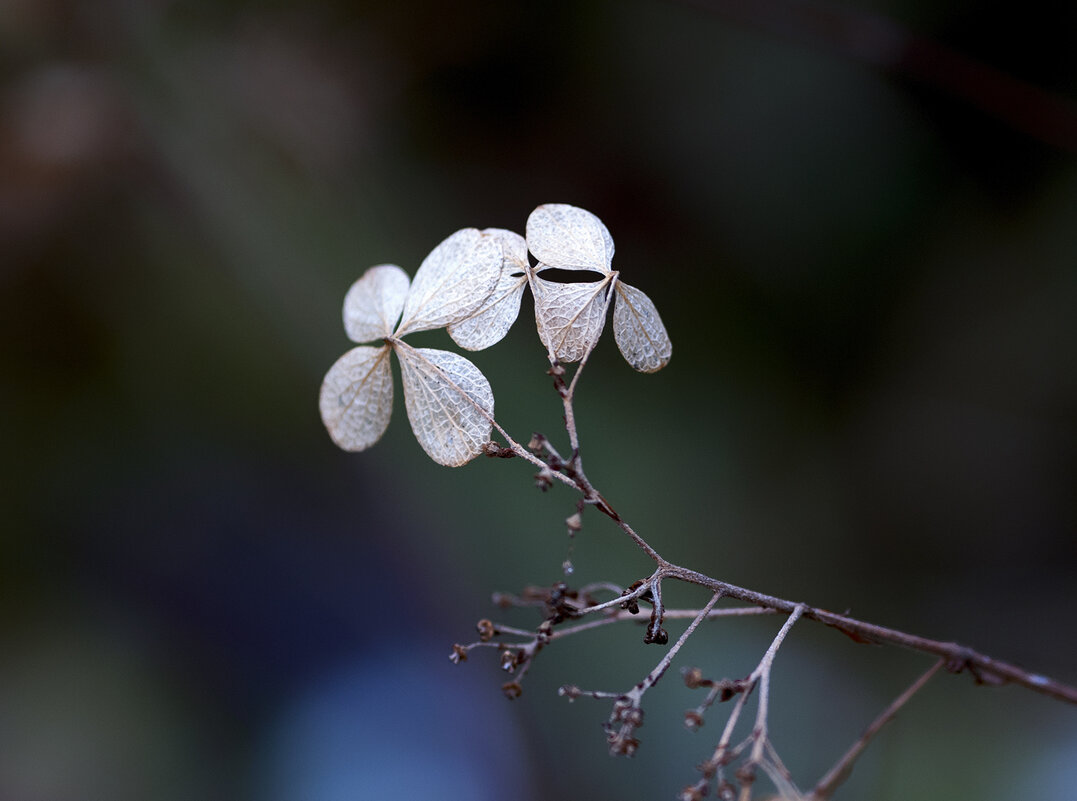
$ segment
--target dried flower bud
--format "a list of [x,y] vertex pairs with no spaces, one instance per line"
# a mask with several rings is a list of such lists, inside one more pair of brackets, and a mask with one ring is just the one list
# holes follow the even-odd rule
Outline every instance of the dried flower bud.
[[554,473],[547,467],[543,467],[540,472],[535,475],[535,486],[544,492],[552,486]]
[[489,642],[497,633],[496,627],[490,619],[482,619],[475,625],[481,641],[484,642]]
[[543,449],[547,441],[544,435],[536,432],[532,436],[532,437],[528,443],[527,448],[532,451],[539,451]]
[[695,689],[701,686],[705,680],[702,671],[697,667],[684,667],[682,671],[683,680],[687,688],[691,689]]
[[539,642],[546,643],[551,639],[553,632],[553,622],[550,620],[545,620],[538,626],[537,633],[537,638]]
[[578,686],[572,685],[564,685],[558,689],[558,695],[566,698],[571,702],[581,696],[582,692]]
[[566,526],[570,533],[574,533],[580,531],[582,527],[582,517],[580,513],[576,512],[568,517],[565,521]]
[[633,728],[642,727],[644,714],[642,709],[638,707],[632,707],[623,712],[622,719],[625,723]]
[[699,783],[685,787],[678,796],[678,801],[702,801],[706,793],[706,785],[703,783]]
[[648,626],[643,639],[644,644],[653,644],[664,645],[668,643],[668,634],[665,629],[660,626]]
[[704,725],[704,719],[698,710],[690,710],[685,713],[684,721],[686,728],[692,731],[698,730],[700,728]]
[[737,795],[735,787],[727,781],[723,780],[717,788],[716,795],[719,801],[734,801]]
[[513,700],[520,697],[523,691],[522,687],[518,681],[512,681],[504,684],[501,689],[504,694],[508,699]]
[[492,594],[491,599],[492,603],[502,609],[506,609],[510,608],[514,605],[512,596],[506,593],[496,592]]
[[500,664],[502,669],[507,672],[511,672],[518,666],[517,655],[511,650],[504,650],[500,656]]
[[634,756],[639,746],[639,741],[635,738],[616,735],[611,736],[609,743],[611,755],[618,756],[625,756],[630,757]]
[[459,644],[454,644],[452,647],[452,652],[449,656],[450,660],[455,664],[466,661],[468,657],[468,650],[466,646]]

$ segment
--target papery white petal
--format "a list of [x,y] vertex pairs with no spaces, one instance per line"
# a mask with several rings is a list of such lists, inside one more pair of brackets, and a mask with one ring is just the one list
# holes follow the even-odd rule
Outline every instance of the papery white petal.
[[534,296],[537,328],[542,342],[556,357],[561,363],[579,362],[595,345],[603,331],[610,278],[598,282],[578,283],[558,283],[536,278],[534,284]]
[[424,260],[413,280],[404,308],[402,321],[396,332],[396,336],[417,331],[439,328],[466,318],[478,310],[486,300],[498,282],[501,272],[503,256],[501,242],[495,237],[487,236],[475,228],[459,230],[439,244]]
[[503,270],[507,270],[512,273],[523,273],[529,265],[527,244],[525,238],[516,233],[506,229],[492,228],[482,229],[482,234],[493,237],[501,243],[503,251]]
[[398,340],[395,344],[400,361],[407,413],[414,433],[421,446],[434,461],[447,466],[461,466],[481,453],[483,443],[490,441],[494,400],[489,382],[474,364],[458,354],[435,349],[413,348]]
[[446,329],[452,338],[460,347],[474,351],[487,348],[503,339],[518,316],[524,289],[527,284],[526,276],[514,276],[506,270],[502,274],[501,279],[484,306],[472,316],[450,326]]
[[410,283],[409,277],[399,266],[386,264],[369,268],[350,288],[345,298],[343,310],[344,326],[349,339],[361,343],[381,339],[391,334],[404,306]]
[[319,405],[322,419],[333,441],[344,450],[361,451],[376,443],[384,433],[390,421],[393,398],[393,384],[390,366],[390,349],[387,345],[379,348],[362,346],[351,349],[336,361],[326,374],[320,392]]
[[617,296],[614,302],[613,323],[615,339],[623,356],[634,369],[647,373],[656,372],[667,364],[671,356],[672,348],[671,342],[655,306],[648,296],[640,290],[618,281],[616,288]]
[[526,245],[539,261],[549,266],[562,269],[593,270],[609,274],[614,253],[614,243],[606,227],[597,216],[584,209],[565,204],[545,204],[535,209],[528,218],[526,226]]

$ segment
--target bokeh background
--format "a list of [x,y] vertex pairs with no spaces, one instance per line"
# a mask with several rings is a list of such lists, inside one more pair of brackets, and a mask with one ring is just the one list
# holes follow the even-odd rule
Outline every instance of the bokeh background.
[[[659,375],[637,376],[604,339],[582,385],[578,411],[589,476],[665,556],[738,584],[972,647],[1074,683],[1077,679],[1077,168],[1077,6],[1033,0],[1015,9],[973,2],[671,2],[421,3],[2,0],[0,43],[0,796],[7,801],[200,798],[229,800],[672,798],[719,737],[719,717],[694,735],[681,727],[681,713],[699,701],[672,676],[654,691],[635,760],[608,758],[601,728],[606,705],[557,699],[558,684],[624,691],[660,658],[631,626],[545,651],[515,703],[504,700],[492,654],[452,667],[448,649],[491,611],[489,593],[562,579],[568,492],[537,493],[524,464],[486,459],[454,471],[431,464],[411,437],[400,399],[386,439],[362,456],[337,452],[322,429],[315,404],[322,373],[348,347],[339,318],[344,291],[366,266],[393,261],[411,272],[438,241],[462,226],[521,228],[534,205],[567,201],[598,213],[617,240],[616,268],[657,302],[675,344],[673,362]],[[1069,798],[1077,781],[1077,717],[1073,709],[1017,688],[979,689],[966,677],[939,676],[865,755],[840,799]],[[775,667],[772,736],[798,781],[809,788],[874,715],[929,663],[916,654],[866,647],[809,623],[795,628]],[[494,384],[500,420],[519,438],[558,431],[559,409],[526,308],[506,342],[472,357]],[[695,637],[685,657],[714,677],[746,675],[777,626],[762,619],[719,623]],[[608,522],[590,513],[572,554],[578,580],[632,582],[648,567]],[[701,605],[700,596],[671,590],[678,604]],[[446,347],[443,331],[412,340]]]

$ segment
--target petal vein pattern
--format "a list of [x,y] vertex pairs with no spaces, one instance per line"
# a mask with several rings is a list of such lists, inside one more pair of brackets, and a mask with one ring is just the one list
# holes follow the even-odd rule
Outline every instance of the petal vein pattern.
[[583,209],[565,204],[545,204],[535,209],[528,218],[526,225],[526,241],[528,247],[538,260],[547,266],[561,269],[592,270],[608,274],[614,253],[614,243],[608,230],[598,217]]
[[503,251],[503,263],[499,281],[483,305],[470,317],[448,326],[448,333],[458,345],[469,350],[482,350],[502,340],[518,316],[522,297],[527,281],[526,271],[528,266],[526,241],[519,234],[502,229],[485,229],[481,233],[496,239],[501,243]]
[[325,376],[320,393],[319,404],[322,420],[334,442],[343,449],[349,451],[361,451],[376,443],[387,429],[391,415],[394,389],[389,362],[389,347],[360,346],[349,350],[334,363]]
[[343,310],[344,327],[350,340],[359,343],[368,342],[389,336],[401,314],[409,289],[410,279],[402,269],[395,265],[380,265],[368,269],[350,288],[345,298]]
[[495,287],[501,274],[502,260],[502,247],[497,238],[486,236],[476,228],[459,230],[439,244],[424,260],[414,278],[404,306],[402,322],[396,332],[396,337],[418,331],[440,328],[467,318],[481,307]]
[[534,284],[536,320],[540,338],[545,346],[563,363],[579,362],[597,343],[605,324],[606,300],[610,278],[599,282],[562,284],[536,278]]
[[634,287],[618,282],[616,287],[617,297],[614,304],[613,323],[615,340],[624,358],[637,371],[649,373],[658,371],[668,363],[672,350],[671,342],[654,304],[645,293]]
[[491,438],[494,399],[489,382],[476,366],[460,355],[442,350],[412,347],[397,341],[396,347],[401,366],[406,409],[412,429],[421,446],[434,461],[446,466],[461,466],[481,453],[481,446]]

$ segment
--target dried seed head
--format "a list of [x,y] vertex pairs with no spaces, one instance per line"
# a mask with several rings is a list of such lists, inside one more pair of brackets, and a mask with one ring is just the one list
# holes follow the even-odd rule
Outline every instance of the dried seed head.
[[695,689],[701,686],[704,680],[703,672],[697,667],[686,667],[682,669],[682,677],[687,688],[691,689]]
[[558,689],[558,695],[566,698],[571,702],[581,696],[582,692],[578,686],[572,685],[564,685]]
[[492,621],[488,619],[482,619],[475,625],[481,642],[489,642],[497,633],[496,627]]
[[678,796],[678,801],[702,801],[706,794],[706,784],[701,782],[696,784],[685,787]]
[[539,626],[537,630],[537,638],[539,642],[544,643],[548,642],[551,638],[553,633],[553,622],[550,620],[544,620]]
[[567,527],[570,533],[574,533],[580,531],[582,527],[582,517],[580,513],[576,512],[568,517],[565,521]]
[[704,725],[704,719],[698,710],[690,710],[685,713],[684,721],[686,728],[692,731],[698,730],[700,728]]
[[612,735],[609,742],[611,755],[618,756],[625,756],[630,757],[634,756],[640,744],[636,738],[617,735]]
[[466,661],[468,657],[468,651],[467,647],[460,644],[454,644],[452,648],[452,652],[449,656],[450,660],[455,664]]
[[668,632],[660,626],[655,627],[649,626],[643,638],[644,644],[653,644],[664,645],[668,643]]
[[518,665],[517,660],[517,656],[512,650],[504,650],[500,656],[500,663],[503,670],[507,672],[512,672]]
[[532,451],[539,451],[543,449],[547,440],[544,435],[537,433],[533,433],[532,437],[528,443],[527,448]]
[[519,682],[515,681],[511,681],[504,684],[501,689],[504,694],[508,699],[513,700],[520,697],[523,691]]
[[512,596],[508,594],[500,592],[496,592],[492,594],[491,599],[492,603],[502,609],[506,609],[510,608],[514,605]]

